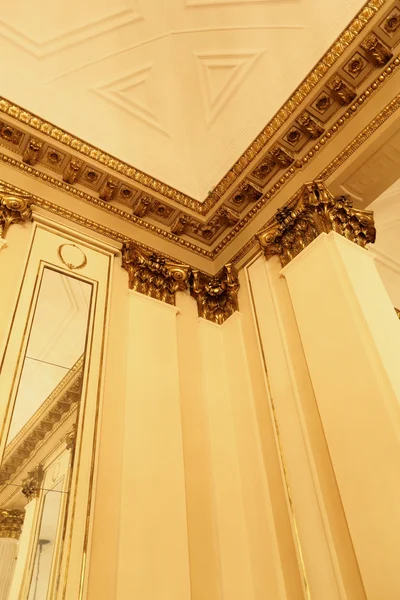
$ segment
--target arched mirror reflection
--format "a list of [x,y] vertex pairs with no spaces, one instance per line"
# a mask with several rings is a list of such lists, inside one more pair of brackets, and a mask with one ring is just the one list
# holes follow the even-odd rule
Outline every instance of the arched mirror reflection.
[[0,465],[0,600],[51,600],[56,595],[71,477],[83,382],[93,287],[88,281],[45,266],[34,298],[27,330],[27,341],[13,394],[9,401],[10,418],[5,448]]

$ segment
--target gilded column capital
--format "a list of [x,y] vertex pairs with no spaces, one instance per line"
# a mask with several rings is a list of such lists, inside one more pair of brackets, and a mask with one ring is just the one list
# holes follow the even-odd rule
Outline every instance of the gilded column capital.
[[186,289],[190,270],[189,266],[180,264],[169,260],[154,252],[145,250],[133,243],[129,243],[123,245],[122,252],[122,267],[128,271],[129,277],[129,288],[158,300],[175,305],[175,293]]
[[43,466],[39,464],[39,465],[29,472],[27,477],[22,481],[22,492],[26,497],[29,503],[33,499],[38,497],[40,492],[41,486],[44,476],[44,471]]
[[32,215],[30,204],[31,195],[4,182],[0,181],[0,238],[4,238],[10,225],[14,223],[21,223],[30,220]]
[[10,538],[18,540],[22,531],[25,513],[23,510],[15,509],[8,509],[4,508],[0,510],[0,538]]
[[238,293],[239,287],[238,274],[235,268],[230,264],[226,264],[219,274],[213,277],[206,275],[197,270],[193,269],[190,284],[190,292],[197,302],[199,316],[215,323],[221,324],[238,309]]
[[351,199],[346,196],[334,197],[325,186],[322,181],[317,180],[313,182],[306,183],[291,201],[277,211],[274,217],[258,235],[259,240],[267,260],[274,255],[279,256],[282,266],[286,265],[307,246],[323,232],[327,233],[334,231],[364,248],[367,243],[374,243],[376,234],[373,216],[374,212],[353,208]]

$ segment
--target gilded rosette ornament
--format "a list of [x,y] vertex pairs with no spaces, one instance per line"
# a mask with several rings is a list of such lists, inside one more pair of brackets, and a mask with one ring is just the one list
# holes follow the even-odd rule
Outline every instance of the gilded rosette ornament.
[[15,509],[8,509],[4,508],[0,510],[0,538],[9,538],[18,540],[21,534],[24,520],[25,513],[23,510]]
[[10,185],[0,181],[0,238],[4,238],[11,224],[17,223],[21,223],[25,221],[31,220],[32,212],[31,213],[30,202],[31,196],[29,194],[17,189]]
[[39,465],[29,472],[27,477],[22,481],[22,492],[25,496],[29,502],[35,498],[39,497],[42,482],[44,478],[44,471],[43,466],[39,464]]
[[374,243],[376,234],[373,216],[373,212],[353,208],[351,199],[346,196],[335,197],[327,190],[322,181],[316,181],[305,184],[295,198],[276,212],[275,216],[269,223],[258,235],[259,240],[267,259],[275,255],[279,256],[282,266],[286,265],[307,246],[323,232],[327,233],[334,231],[364,248],[367,243]]
[[197,302],[199,316],[215,323],[221,324],[238,309],[238,296],[239,284],[237,271],[231,264],[227,264],[217,276],[213,277],[207,276],[197,270],[193,269],[190,284],[190,292]]
[[145,250],[133,243],[129,243],[123,245],[122,252],[122,267],[128,271],[129,277],[129,287],[133,290],[175,306],[175,293],[186,289],[190,270],[188,266],[173,262],[153,252]]

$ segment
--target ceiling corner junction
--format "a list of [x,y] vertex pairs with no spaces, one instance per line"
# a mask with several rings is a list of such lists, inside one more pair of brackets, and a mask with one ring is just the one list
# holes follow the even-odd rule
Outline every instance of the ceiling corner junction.
[[[62,130],[5,99],[0,97],[0,144],[5,149],[0,155],[0,162],[77,198],[202,257],[214,262],[245,229],[247,225],[305,168],[309,165],[368,103],[400,67],[400,57],[394,53],[400,41],[400,0],[370,0],[278,112],[202,203],[194,199]],[[315,199],[327,178],[400,107],[399,94],[351,142],[319,175],[316,182],[301,186],[299,190],[259,233],[249,238],[215,277],[197,270],[134,240],[134,229],[130,237],[97,222],[85,218],[63,207],[3,183],[0,189],[0,225],[3,238],[11,223],[29,220],[35,206],[59,215],[121,243],[123,267],[128,271],[130,288],[173,304],[176,292],[188,289],[197,302],[200,315],[219,324],[237,309],[237,276],[235,266],[249,251],[260,243],[268,257],[278,245],[281,262],[290,259],[287,240],[281,229],[292,219],[291,227],[298,231],[299,222],[294,215],[302,202],[301,214],[310,226],[307,235],[311,237],[321,227],[320,208],[315,209]],[[339,217],[331,205],[337,201],[331,199],[322,207],[333,230],[339,230]],[[339,199],[340,215],[354,215],[354,211],[347,200]],[[358,234],[342,227],[344,235],[356,238]],[[314,198],[312,210],[305,197]]]

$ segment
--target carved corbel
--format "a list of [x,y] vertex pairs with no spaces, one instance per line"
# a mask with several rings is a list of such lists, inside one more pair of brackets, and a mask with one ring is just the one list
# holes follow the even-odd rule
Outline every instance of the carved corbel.
[[186,214],[180,213],[176,218],[172,224],[171,227],[171,233],[172,233],[176,235],[182,235],[189,221],[189,217]]
[[356,93],[340,76],[336,74],[328,81],[327,86],[331,91],[338,101],[343,105],[347,105],[351,103],[356,97]]
[[74,184],[83,165],[83,161],[75,158],[72,158],[68,164],[63,174],[63,179],[66,183],[70,184]]
[[193,269],[190,281],[190,293],[195,298],[197,303],[199,316],[220,325],[238,309],[238,296],[239,284],[237,270],[230,264],[226,264],[220,274],[214,277],[207,276],[197,270]]
[[286,168],[290,166],[294,161],[294,157],[286,150],[282,146],[277,145],[271,149],[270,153],[272,157],[276,164],[278,164],[280,168]]
[[222,206],[218,211],[218,215],[226,221],[226,223],[230,226],[236,225],[239,222],[240,218],[240,214],[236,211],[227,207],[228,206]]
[[300,115],[296,121],[301,128],[309,135],[311,139],[317,139],[324,133],[324,129],[309,113],[305,111]]
[[117,186],[119,182],[117,179],[112,177],[108,177],[102,186],[99,193],[99,197],[103,200],[107,202],[109,202],[113,199],[116,189]]
[[34,165],[38,162],[39,154],[44,142],[36,138],[31,137],[29,140],[27,145],[23,153],[23,158],[22,156],[24,162],[30,165]]
[[289,203],[278,210],[274,217],[258,235],[259,240],[267,259],[275,255],[279,256],[282,266],[287,264],[317,237],[320,233],[334,231],[363,247],[368,243],[374,243],[376,234],[372,212],[353,208],[350,198],[343,196],[336,198],[332,195],[322,182],[317,180],[304,185],[296,196]]
[[29,472],[27,477],[22,481],[22,492],[25,496],[29,502],[35,498],[39,497],[41,487],[44,477],[44,471],[43,467],[40,463],[39,465]]
[[24,520],[25,513],[23,510],[2,508],[0,511],[0,538],[19,539],[21,534]]
[[0,182],[0,238],[4,238],[11,224],[20,223],[31,220],[32,216],[31,205],[31,195],[3,182]]
[[384,44],[381,41],[374,33],[370,33],[361,44],[361,46],[365,51],[368,55],[372,62],[377,66],[384,66],[393,56],[392,52],[386,48]]
[[141,218],[145,216],[150,208],[153,201],[152,197],[146,196],[141,196],[137,201],[132,210],[133,214],[136,216]]
[[143,249],[132,242],[123,245],[122,252],[122,267],[127,270],[129,277],[129,287],[133,290],[173,305],[175,304],[175,293],[186,289],[190,271],[189,266],[176,263],[165,258],[153,252]]

